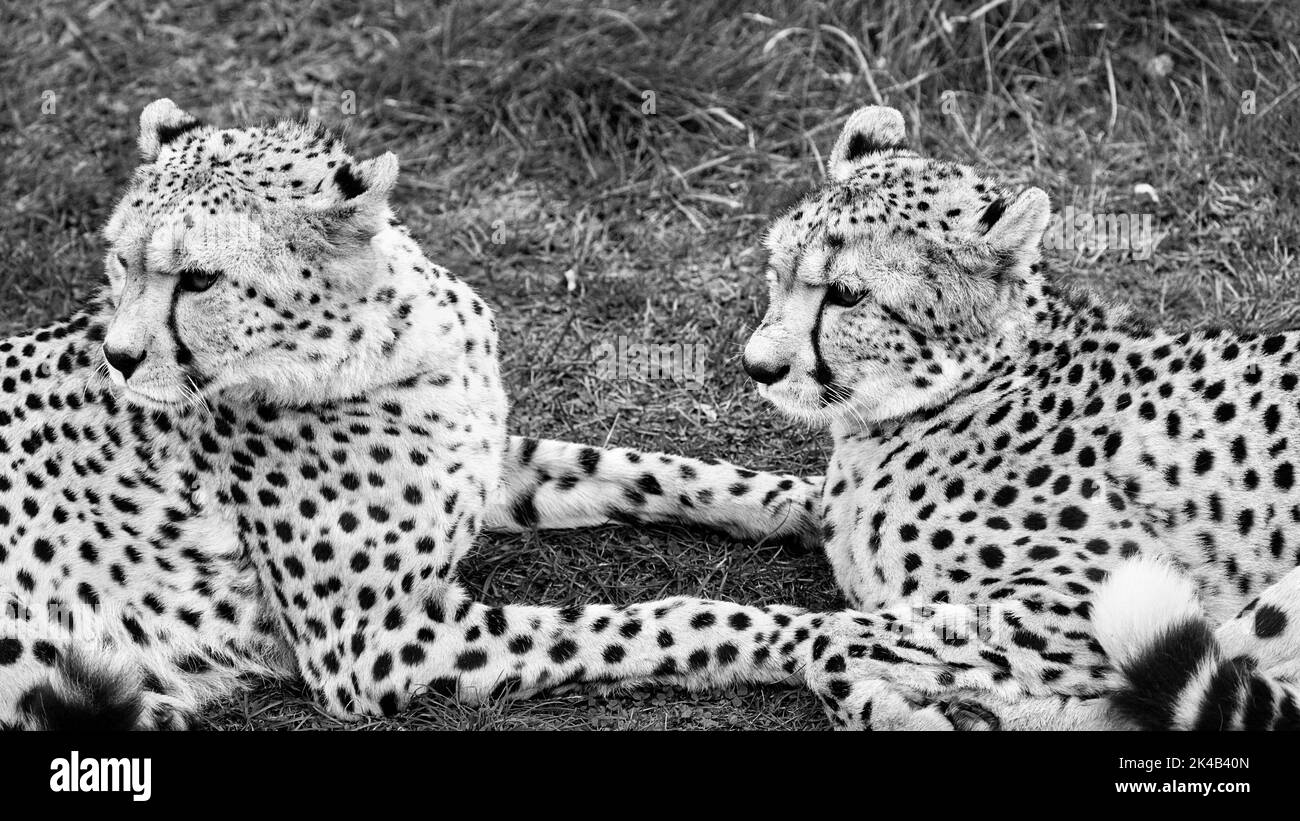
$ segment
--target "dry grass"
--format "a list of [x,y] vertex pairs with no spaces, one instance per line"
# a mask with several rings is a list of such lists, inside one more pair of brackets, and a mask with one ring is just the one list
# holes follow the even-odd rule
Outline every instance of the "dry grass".
[[[868,101],[902,108],[923,151],[995,168],[1010,181],[1042,185],[1057,203],[1090,212],[1153,212],[1160,244],[1147,262],[1123,254],[1053,255],[1057,274],[1134,302],[1166,326],[1222,324],[1258,329],[1299,325],[1295,256],[1300,246],[1300,88],[1299,15],[1287,2],[1211,3],[922,2],[602,3],[363,3],[215,2],[190,4],[107,0],[0,10],[0,167],[1,333],[67,312],[93,288],[99,275],[98,229],[133,163],[134,123],[143,104],[162,95],[225,124],[306,113],[342,128],[364,156],[391,149],[404,159],[400,211],[429,254],[470,279],[499,308],[516,431],[722,457],[762,467],[820,472],[822,439],[784,423],[756,400],[734,363],[749,327],[762,312],[755,238],[773,211],[819,178],[821,159],[847,112]],[[641,532],[609,528],[571,535],[488,539],[466,567],[467,580],[491,601],[564,602],[600,599],[621,603],[681,592],[747,601],[831,606],[836,598],[824,563],[675,528]],[[572,697],[475,709],[427,700],[399,720],[361,725],[394,728],[802,728],[822,726],[817,705],[802,692],[761,690],[707,696],[647,691],[609,698]],[[707,384],[598,380],[590,347],[621,336],[640,342],[700,343],[709,350]],[[213,728],[331,727],[297,688],[266,686],[210,714]],[[1254,114],[1241,112],[1244,91],[1255,92]],[[1133,190],[1145,182],[1159,202]]]

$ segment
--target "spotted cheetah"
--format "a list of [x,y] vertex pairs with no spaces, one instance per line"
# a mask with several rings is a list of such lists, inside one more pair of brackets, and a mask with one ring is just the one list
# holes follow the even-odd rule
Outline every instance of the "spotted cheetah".
[[662,682],[693,687],[786,679],[801,670],[822,617],[789,607],[754,607],[682,597],[628,606],[494,606],[472,599],[455,570],[481,530],[587,526],[608,521],[679,521],[723,528],[740,538],[815,539],[817,485],[807,480],[674,456],[508,437],[493,313],[465,282],[426,259],[387,204],[399,170],[392,153],[359,163],[324,129],[296,124],[224,129],[205,124],[164,98],[143,110],[138,141],[143,160],[105,227],[108,289],[82,314],[0,343],[0,724],[16,727],[164,728],[186,726],[203,706],[258,677],[301,676],[325,710],[339,718],[394,713],[423,691],[470,700],[566,688]]
[[907,149],[903,117],[893,109],[869,106],[852,115],[832,148],[825,185],[774,221],[767,234],[769,306],[742,359],[761,394],[790,417],[830,427],[834,442],[822,502],[825,548],[839,586],[857,612],[835,616],[816,637],[809,677],[836,726],[846,727],[983,727],[1300,728],[1300,499],[1295,486],[1296,448],[1300,447],[1300,332],[1260,335],[1211,331],[1177,334],[1149,328],[1128,309],[1052,282],[1040,264],[1040,240],[1050,215],[1048,196],[1036,187],[1019,192],[960,164],[926,159]]

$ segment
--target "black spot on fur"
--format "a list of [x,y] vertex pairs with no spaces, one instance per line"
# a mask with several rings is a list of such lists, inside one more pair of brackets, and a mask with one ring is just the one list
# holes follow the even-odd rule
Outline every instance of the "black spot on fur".
[[457,678],[449,676],[433,678],[428,684],[426,688],[427,692],[443,698],[452,699],[456,698],[458,682]]
[[538,512],[535,506],[533,494],[529,493],[516,501],[512,509],[512,516],[517,524],[524,528],[531,528],[536,526],[539,520]]
[[455,665],[458,670],[467,672],[476,670],[486,665],[488,658],[486,652],[478,647],[470,650],[463,651],[456,659]]
[[1271,604],[1266,604],[1259,607],[1255,614],[1255,620],[1254,627],[1256,635],[1260,638],[1272,638],[1282,634],[1287,626],[1287,618],[1284,612]]

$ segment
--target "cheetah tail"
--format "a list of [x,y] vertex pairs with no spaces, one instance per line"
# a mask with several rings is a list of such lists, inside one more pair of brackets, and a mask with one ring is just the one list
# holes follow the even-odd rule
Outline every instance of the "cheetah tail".
[[90,657],[68,646],[52,660],[49,678],[23,692],[16,706],[20,720],[17,726],[40,730],[115,731],[143,728],[144,713],[141,688],[138,677],[103,659]]
[[1245,643],[1241,653],[1230,653],[1225,641],[1232,622],[1216,632],[1199,605],[1193,581],[1164,562],[1144,557],[1127,563],[1113,572],[1095,600],[1092,620],[1098,639],[1120,674],[1120,688],[1108,697],[1112,711],[1126,724],[1143,730],[1300,730],[1300,688],[1278,678],[1267,658],[1254,651],[1262,648]]

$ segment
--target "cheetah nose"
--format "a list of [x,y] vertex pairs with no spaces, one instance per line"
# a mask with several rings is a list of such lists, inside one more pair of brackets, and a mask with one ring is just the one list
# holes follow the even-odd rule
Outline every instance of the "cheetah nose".
[[784,378],[790,372],[790,366],[787,364],[775,367],[752,361],[745,356],[742,360],[743,368],[749,377],[760,384],[770,385]]
[[124,380],[128,380],[146,358],[147,353],[143,351],[136,353],[111,349],[106,346],[104,350],[106,359],[111,366],[122,374]]

